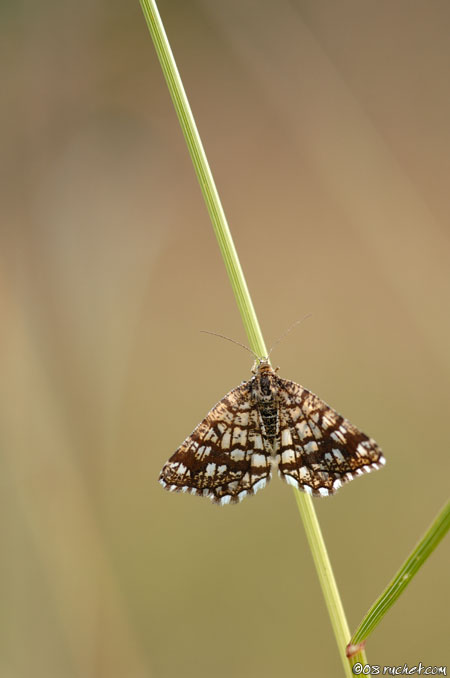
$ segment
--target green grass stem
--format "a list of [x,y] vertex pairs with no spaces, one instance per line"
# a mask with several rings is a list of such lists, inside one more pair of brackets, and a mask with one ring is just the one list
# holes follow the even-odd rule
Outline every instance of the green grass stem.
[[390,583],[365,616],[352,638],[351,643],[355,645],[367,639],[377,625],[410,583],[415,575],[438,545],[450,528],[450,501],[443,508],[418,544]]
[[[193,163],[230,280],[251,348],[258,356],[267,356],[267,351],[247,285],[213,178],[194,119],[158,10],[154,0],[140,0],[141,5],[169,90]],[[350,639],[350,633],[312,501],[308,495],[294,490],[298,506],[307,535],[337,642],[345,673],[349,678],[353,675],[351,671],[351,664],[358,659],[366,663],[359,654],[350,663],[345,654],[345,648]]]
[[230,281],[252,350],[261,357],[268,354],[245,279],[220,199],[185,91],[171,49],[164,27],[154,0],[140,0],[142,8],[158,57],[189,151],[209,214]]

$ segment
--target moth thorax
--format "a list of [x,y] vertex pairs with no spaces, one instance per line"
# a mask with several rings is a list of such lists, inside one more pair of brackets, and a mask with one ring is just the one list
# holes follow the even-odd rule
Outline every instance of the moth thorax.
[[259,382],[261,395],[264,397],[272,397],[272,382],[271,375],[267,373],[260,374]]
[[259,374],[254,378],[253,387],[253,397],[258,402],[262,402],[269,403],[273,402],[276,392],[276,388],[273,379],[273,375],[269,372],[264,372]]

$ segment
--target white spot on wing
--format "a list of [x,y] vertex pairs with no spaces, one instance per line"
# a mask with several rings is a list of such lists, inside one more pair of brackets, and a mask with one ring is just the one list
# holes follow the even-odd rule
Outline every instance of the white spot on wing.
[[258,435],[255,435],[252,442],[253,442],[253,448],[256,450],[263,450],[264,448],[263,440],[261,434],[256,434]]
[[344,457],[340,450],[336,448],[333,448],[332,451],[333,455],[334,453],[335,458],[341,462],[344,461]]
[[299,472],[300,478],[301,479],[309,478],[310,474],[308,467],[304,466],[303,466],[299,468]]
[[332,425],[333,423],[331,419],[326,415],[324,414],[322,417],[322,427],[325,429]]
[[306,454],[317,452],[319,448],[318,447],[317,443],[315,441],[311,441],[304,444],[303,445],[303,449]]
[[295,462],[296,457],[295,455],[295,451],[292,449],[287,449],[282,452],[281,459],[283,463],[288,464],[294,462]]
[[311,431],[316,439],[320,439],[323,437],[319,427],[313,422],[311,421],[310,420],[309,425]]
[[205,473],[208,476],[213,476],[215,472],[216,466],[216,464],[212,463],[210,463],[206,466]]
[[310,437],[311,435],[311,431],[306,420],[302,420],[296,423],[296,428],[300,436],[300,438]]
[[267,465],[266,456],[262,454],[257,453],[253,453],[251,457],[251,465],[255,467],[264,467]]
[[230,431],[226,431],[223,435],[221,441],[221,445],[222,449],[229,449],[230,445],[231,439]]
[[214,428],[211,427],[207,433],[204,438],[205,441],[212,441],[213,443],[217,443],[218,441],[218,437],[214,429]]
[[337,431],[332,432],[330,437],[337,442],[345,444],[346,440],[345,436],[339,431],[341,430],[335,430]]
[[290,431],[288,428],[284,428],[281,433],[281,444],[286,447],[292,445],[292,436]]
[[195,452],[197,458],[200,459],[205,458],[203,457],[209,456],[212,447],[203,445],[199,447],[199,449]]
[[232,443],[233,447],[235,445],[240,445],[245,446],[247,438],[247,433],[246,429],[242,429],[236,426],[233,430]]

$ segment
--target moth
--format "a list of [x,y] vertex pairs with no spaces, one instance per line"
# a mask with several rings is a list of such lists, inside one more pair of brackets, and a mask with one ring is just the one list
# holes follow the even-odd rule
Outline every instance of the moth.
[[271,366],[268,358],[257,359],[251,379],[242,383],[223,397],[179,447],[163,467],[159,482],[169,491],[186,492],[208,498],[221,505],[235,503],[265,487],[275,468],[285,482],[311,495],[328,496],[356,477],[380,468],[386,463],[380,448],[374,440],[363,433],[314,394],[295,382],[281,378]]

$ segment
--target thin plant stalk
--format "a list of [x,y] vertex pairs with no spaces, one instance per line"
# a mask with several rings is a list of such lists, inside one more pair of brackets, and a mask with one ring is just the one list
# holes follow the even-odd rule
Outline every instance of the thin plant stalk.
[[410,583],[415,575],[438,545],[450,528],[450,501],[441,510],[438,515],[393,579],[367,613],[352,637],[351,643],[355,645],[365,641],[387,612]]
[[[260,357],[267,356],[267,351],[255,311],[224,212],[194,119],[156,4],[154,0],[139,0],[168,86],[168,87],[190,154],[218,242],[251,348]],[[359,654],[349,661],[346,656],[345,649],[350,639],[350,633],[312,500],[309,496],[294,489],[298,507],[306,532],[327,607],[346,676],[353,677],[351,667],[357,660],[366,663],[364,655]]]

